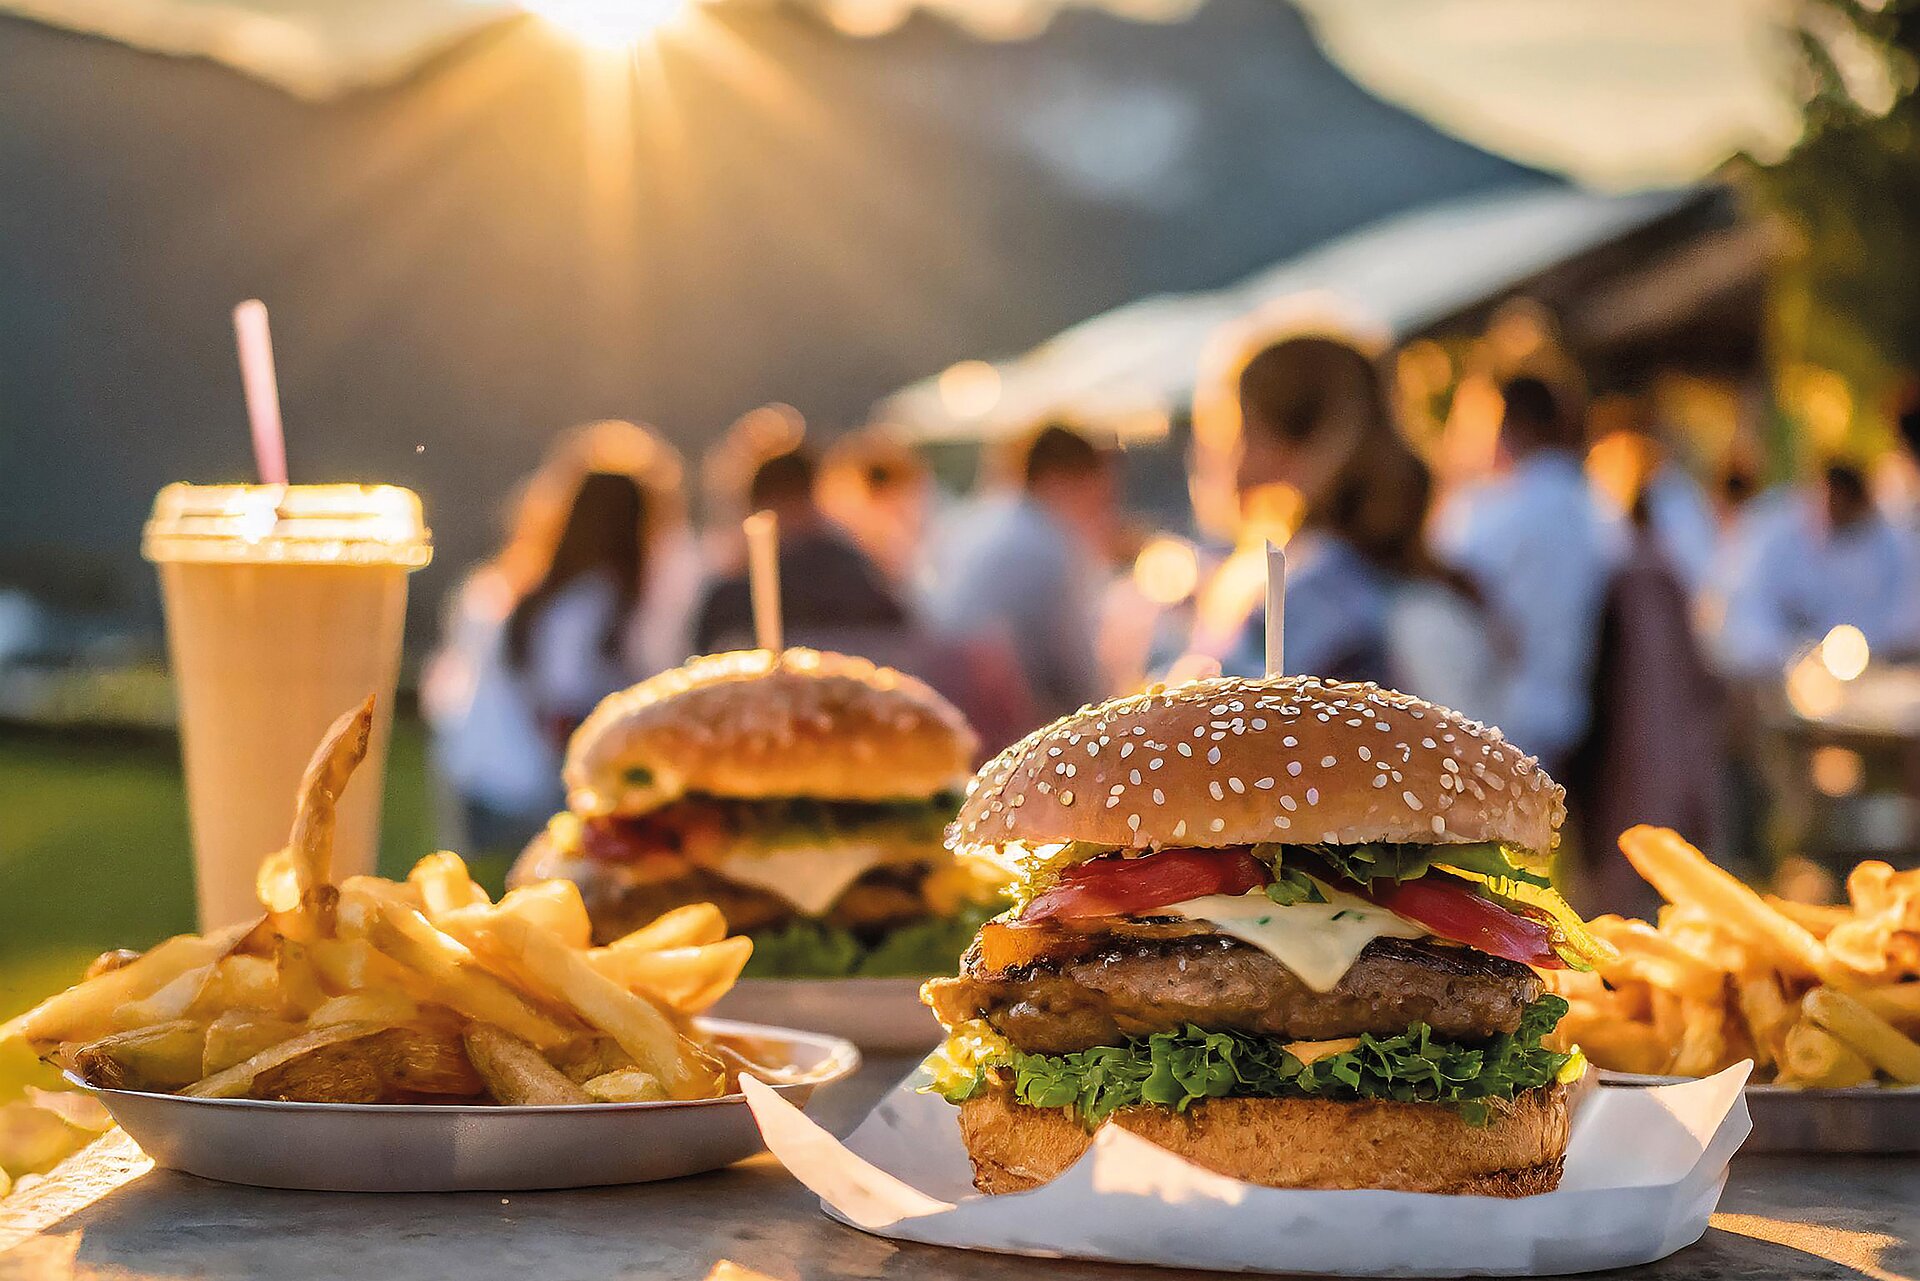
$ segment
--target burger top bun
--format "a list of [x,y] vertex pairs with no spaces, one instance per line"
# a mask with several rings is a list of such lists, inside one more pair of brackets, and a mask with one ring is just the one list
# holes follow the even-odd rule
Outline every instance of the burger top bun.
[[977,749],[976,738],[957,709],[922,681],[864,659],[797,648],[775,654],[761,649],[702,656],[605,699],[571,737],[563,769],[571,810],[584,816],[643,814],[691,793],[748,799],[795,797],[854,802],[922,798],[964,785]]
[[1498,840],[1542,856],[1553,849],[1564,814],[1564,791],[1495,730],[1442,707],[1376,686],[1292,676],[1257,680],[1215,679],[1162,688],[1081,709],[1013,745],[981,769],[949,834],[958,846],[1075,841],[1116,848],[1217,847],[1262,842],[1353,844],[1369,842],[1454,843]]

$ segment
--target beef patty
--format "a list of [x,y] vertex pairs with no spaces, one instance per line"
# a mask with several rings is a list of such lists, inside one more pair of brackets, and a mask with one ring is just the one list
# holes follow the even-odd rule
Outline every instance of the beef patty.
[[1041,961],[996,973],[983,972],[977,944],[964,958],[960,977],[931,981],[926,997],[943,1024],[983,1018],[1018,1048],[1032,1052],[1065,1053],[1192,1024],[1210,1030],[1232,1030],[1291,1039],[1322,1040],[1363,1034],[1397,1035],[1414,1023],[1427,1023],[1442,1039],[1472,1041],[1517,1028],[1523,1009],[1543,990],[1537,975],[1519,963],[1431,940],[1374,938],[1332,991],[1317,993],[1273,957],[1228,935],[1192,934],[1178,937],[1112,937],[1092,950],[1067,960]]

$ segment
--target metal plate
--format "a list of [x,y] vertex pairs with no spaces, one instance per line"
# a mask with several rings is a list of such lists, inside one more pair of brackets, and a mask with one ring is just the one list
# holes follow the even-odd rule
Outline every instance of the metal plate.
[[[1867,1086],[1838,1089],[1804,1089],[1762,1084],[1748,1086],[1744,1092],[1754,1127],[1741,1151],[1750,1153],[1920,1154],[1920,1086]],[[1602,1086],[1635,1087],[1665,1084],[1689,1078],[1599,1071]]]
[[[531,1107],[466,1105],[364,1105],[216,1099],[97,1089],[69,1074],[68,1081],[100,1098],[119,1123],[158,1165],[213,1179],[258,1186],[328,1191],[425,1191],[554,1189],[643,1182],[707,1172],[743,1159],[764,1146],[742,1095],[697,1101]],[[758,1037],[800,1071],[800,1080],[775,1087],[781,1095],[802,1106],[817,1089],[849,1077],[860,1065],[859,1051],[845,1040],[783,1028],[714,1019],[701,1021],[710,1031]]]
[[879,1053],[930,1051],[945,1033],[918,996],[922,978],[846,978],[842,979],[749,979],[738,982],[715,1008],[716,1015],[756,1022],[776,1022],[844,1038],[867,1051]]

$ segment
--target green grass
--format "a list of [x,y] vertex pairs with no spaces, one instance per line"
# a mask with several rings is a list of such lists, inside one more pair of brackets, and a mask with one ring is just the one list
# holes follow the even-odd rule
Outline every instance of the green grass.
[[[166,737],[61,733],[0,729],[0,1020],[76,980],[90,958],[113,947],[142,947],[194,927],[190,844],[177,743]],[[381,871],[397,876],[434,846],[425,768],[425,738],[419,722],[407,720],[395,724],[384,804]],[[15,1095],[23,1082],[50,1083],[46,1072],[18,1047],[0,1049],[0,1102]],[[505,869],[504,857],[476,860],[475,876],[497,889]]]

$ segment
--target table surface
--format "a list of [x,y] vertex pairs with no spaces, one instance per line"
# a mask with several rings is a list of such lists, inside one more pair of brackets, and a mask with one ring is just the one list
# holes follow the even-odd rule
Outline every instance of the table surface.
[[[431,1281],[509,1276],[534,1281],[664,1277],[696,1281],[747,1281],[759,1275],[790,1281],[891,1276],[1077,1281],[1201,1277],[1207,1274],[997,1256],[887,1241],[827,1220],[813,1197],[766,1155],[711,1175],[643,1186],[559,1192],[411,1195],[286,1192],[240,1187],[150,1168],[138,1149],[117,1132],[0,1206],[0,1281],[63,1281],[67,1278],[258,1278],[268,1281]],[[1920,1266],[1920,1159],[1751,1156],[1736,1159],[1721,1207],[1703,1241],[1660,1263],[1618,1274],[1650,1279],[1855,1278],[1864,1281],[1915,1281]],[[911,1060],[881,1057],[811,1109],[821,1123],[844,1134],[907,1069]]]

